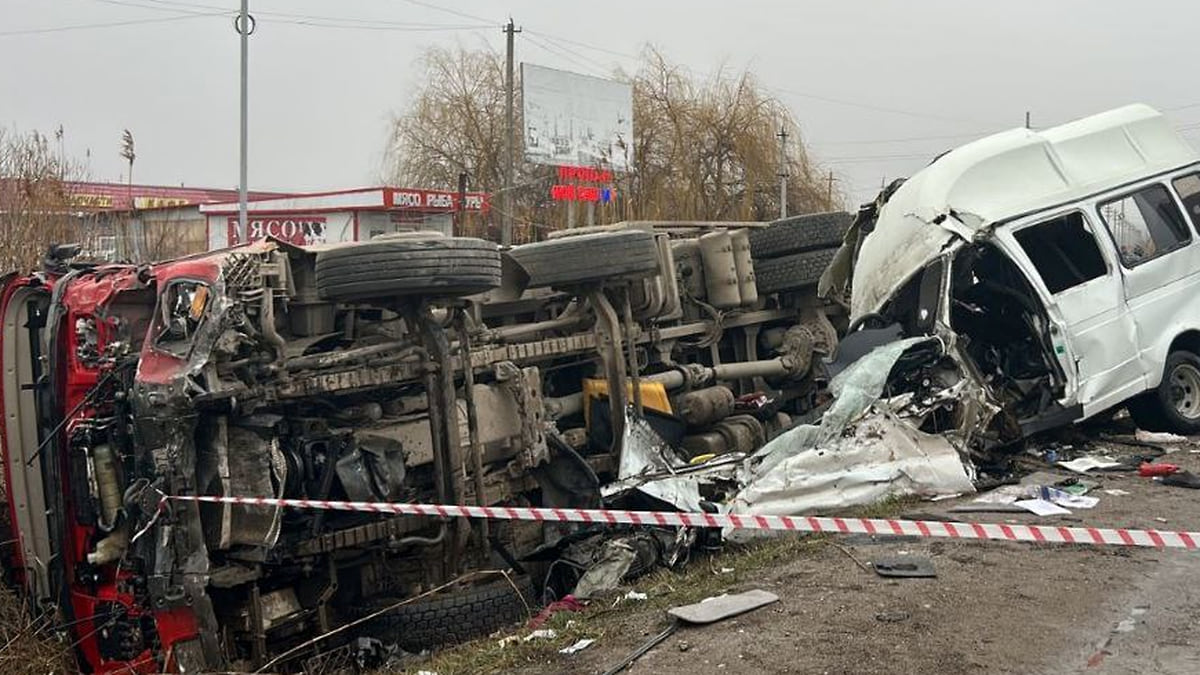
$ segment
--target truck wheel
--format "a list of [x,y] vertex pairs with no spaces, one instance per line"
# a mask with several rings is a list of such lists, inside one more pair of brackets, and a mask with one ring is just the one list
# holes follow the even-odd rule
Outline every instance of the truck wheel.
[[765,227],[749,229],[751,255],[755,260],[778,257],[793,253],[823,248],[840,246],[853,218],[852,214],[845,212],[830,212],[795,216],[775,221]]
[[[521,595],[507,580],[501,580],[399,606],[394,610],[363,623],[363,632],[385,640],[392,639],[404,650],[414,652],[457,644],[491,634],[497,630],[529,619],[530,610],[536,607],[534,588],[530,579],[522,576],[512,579]],[[366,606],[355,609],[358,616],[366,616],[382,608],[395,604],[399,599],[369,600]]]
[[1169,353],[1164,369],[1164,375],[1158,387],[1130,401],[1128,408],[1131,416],[1140,428],[1153,431],[1164,431],[1188,435],[1200,433],[1200,356],[1182,350]]
[[816,284],[837,251],[836,247],[794,254],[782,257],[755,261],[754,268],[758,291],[763,294],[797,289]]
[[498,287],[501,282],[501,260],[496,244],[479,239],[446,237],[426,238],[417,237],[372,240],[321,251],[316,260],[316,285],[321,297],[336,301],[356,301],[414,294],[449,296],[470,295]]
[[556,286],[560,287],[621,277],[636,278],[650,276],[658,270],[658,249],[653,233],[639,230],[626,230],[564,237],[515,247],[508,252],[509,256],[523,268],[529,277],[528,287],[533,288]]

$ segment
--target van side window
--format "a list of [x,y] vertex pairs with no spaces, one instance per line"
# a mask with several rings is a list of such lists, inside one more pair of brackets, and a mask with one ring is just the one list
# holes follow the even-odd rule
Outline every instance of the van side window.
[[1200,222],[1200,174],[1191,174],[1175,178],[1172,183],[1192,222],[1194,227]]
[[1035,267],[1049,291],[1055,294],[1105,275],[1107,267],[1095,238],[1086,228],[1082,213],[1076,212],[1019,230],[1013,235]]
[[1180,211],[1164,185],[1155,184],[1119,199],[1103,203],[1099,207],[1100,214],[1112,234],[1123,264],[1129,268],[1185,245],[1191,240],[1191,234]]

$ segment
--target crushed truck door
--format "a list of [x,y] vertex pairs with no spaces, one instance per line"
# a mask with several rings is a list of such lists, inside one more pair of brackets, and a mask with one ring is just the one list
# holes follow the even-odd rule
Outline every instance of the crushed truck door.
[[1113,252],[1096,236],[1097,228],[1081,210],[1071,210],[998,229],[997,237],[1041,294],[1052,323],[1050,330],[1055,353],[1068,377],[1064,403],[1082,405],[1085,418],[1119,403],[1144,389],[1143,370],[1140,363],[1136,330],[1124,301],[1121,278]]
[[8,499],[9,521],[15,546],[7,551],[6,566],[15,572],[17,579],[40,600],[52,596],[51,568],[59,547],[49,514],[54,514],[55,495],[47,491],[47,483],[44,472],[58,458],[54,452],[38,452],[44,437],[38,399],[39,387],[45,383],[46,339],[44,330],[50,296],[49,286],[28,277],[9,276],[0,287],[0,313],[3,317],[3,331],[0,343],[3,376],[0,380],[0,403],[3,412],[0,446],[3,450],[5,488]]

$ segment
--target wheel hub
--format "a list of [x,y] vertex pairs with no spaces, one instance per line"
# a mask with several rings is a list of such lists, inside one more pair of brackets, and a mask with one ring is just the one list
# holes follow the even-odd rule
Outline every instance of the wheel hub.
[[1184,363],[1176,366],[1170,374],[1170,393],[1172,402],[1178,414],[1189,420],[1200,418],[1200,370],[1190,364]]

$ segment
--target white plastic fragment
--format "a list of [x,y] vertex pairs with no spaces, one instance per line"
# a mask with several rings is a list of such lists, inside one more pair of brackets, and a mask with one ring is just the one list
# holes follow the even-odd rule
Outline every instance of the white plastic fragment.
[[1152,432],[1139,429],[1135,434],[1136,440],[1147,443],[1163,445],[1185,445],[1190,444],[1190,439],[1184,436],[1172,433],[1164,432]]
[[592,645],[596,641],[590,638],[586,638],[578,641],[572,645],[559,650],[561,654],[571,655],[583,650]]

